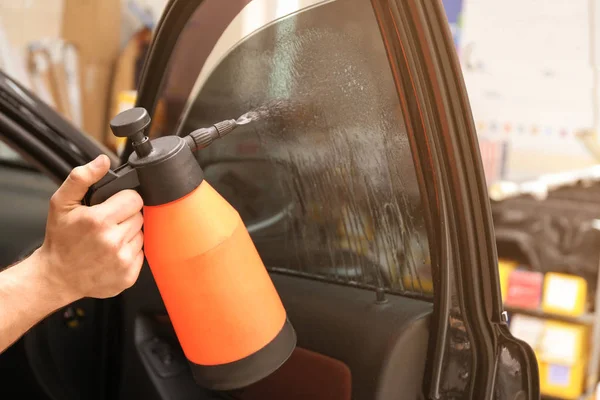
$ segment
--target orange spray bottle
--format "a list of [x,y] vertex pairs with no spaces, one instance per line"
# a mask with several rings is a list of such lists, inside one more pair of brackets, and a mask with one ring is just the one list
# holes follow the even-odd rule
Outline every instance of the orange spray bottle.
[[115,136],[131,138],[134,150],[127,163],[106,175],[88,194],[88,204],[100,203],[118,191],[128,188],[138,189],[144,201],[144,252],[178,339],[189,362],[196,382],[209,389],[228,390],[244,387],[269,375],[286,361],[296,346],[296,335],[276,290],[237,211],[204,180],[203,173],[192,152],[207,146],[214,140],[230,132],[236,125],[235,120],[224,121],[211,127],[197,130],[185,137],[167,136],[151,140],[145,134],[151,119],[144,108],[134,108],[118,114],[110,123]]

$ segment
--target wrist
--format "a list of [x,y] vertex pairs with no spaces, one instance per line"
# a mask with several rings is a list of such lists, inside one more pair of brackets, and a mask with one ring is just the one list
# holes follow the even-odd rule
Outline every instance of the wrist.
[[43,247],[36,250],[30,257],[31,262],[29,263],[34,280],[37,284],[40,291],[47,300],[49,305],[55,308],[59,308],[80,299],[69,287],[65,281],[58,276],[56,272],[58,269],[52,265],[51,259]]

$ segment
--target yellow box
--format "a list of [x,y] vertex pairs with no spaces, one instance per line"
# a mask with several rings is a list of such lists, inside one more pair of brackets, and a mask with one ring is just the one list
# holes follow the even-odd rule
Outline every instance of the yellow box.
[[552,364],[539,362],[541,390],[542,394],[569,400],[579,398],[583,392],[584,386],[584,379],[586,368],[583,362],[573,366],[565,366],[557,364]]
[[518,263],[503,259],[499,259],[498,263],[499,275],[501,288],[501,292],[503,303],[506,296],[510,274],[516,269]]
[[547,321],[545,326],[541,345],[538,351],[538,362],[540,369],[540,382],[542,394],[567,399],[576,399],[583,393],[587,360],[588,336],[589,332],[587,327],[583,325],[571,324],[553,321]]
[[586,313],[587,287],[587,282],[582,278],[577,276],[557,273],[546,273],[544,280],[542,307],[544,312],[565,315],[577,316]]

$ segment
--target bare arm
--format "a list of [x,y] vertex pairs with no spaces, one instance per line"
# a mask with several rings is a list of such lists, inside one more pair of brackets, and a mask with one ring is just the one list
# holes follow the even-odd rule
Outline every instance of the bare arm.
[[18,264],[0,273],[0,352],[6,349],[25,332],[42,319],[59,308],[75,300],[70,298],[68,294],[55,290],[51,281],[42,272],[47,268],[43,265],[44,261],[37,250],[34,254]]
[[42,246],[26,259],[0,273],[0,353],[21,337],[29,329],[45,317],[60,308],[84,297],[107,298],[118,294],[136,281],[144,258],[142,250],[143,236],[141,229],[143,221],[141,213],[142,201],[138,194],[132,191],[121,191],[100,205],[89,207],[80,204],[88,188],[107,173],[109,166],[108,157],[102,156],[91,163],[74,169],[51,199],[45,238]]

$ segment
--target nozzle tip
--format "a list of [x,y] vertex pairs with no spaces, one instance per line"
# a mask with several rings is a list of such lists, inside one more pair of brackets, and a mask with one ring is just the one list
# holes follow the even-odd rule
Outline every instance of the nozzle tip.
[[223,137],[235,129],[238,125],[235,120],[231,119],[232,120],[226,120],[219,122],[208,128],[200,128],[190,133],[187,137],[186,141],[189,147],[194,151],[207,147],[215,140]]

